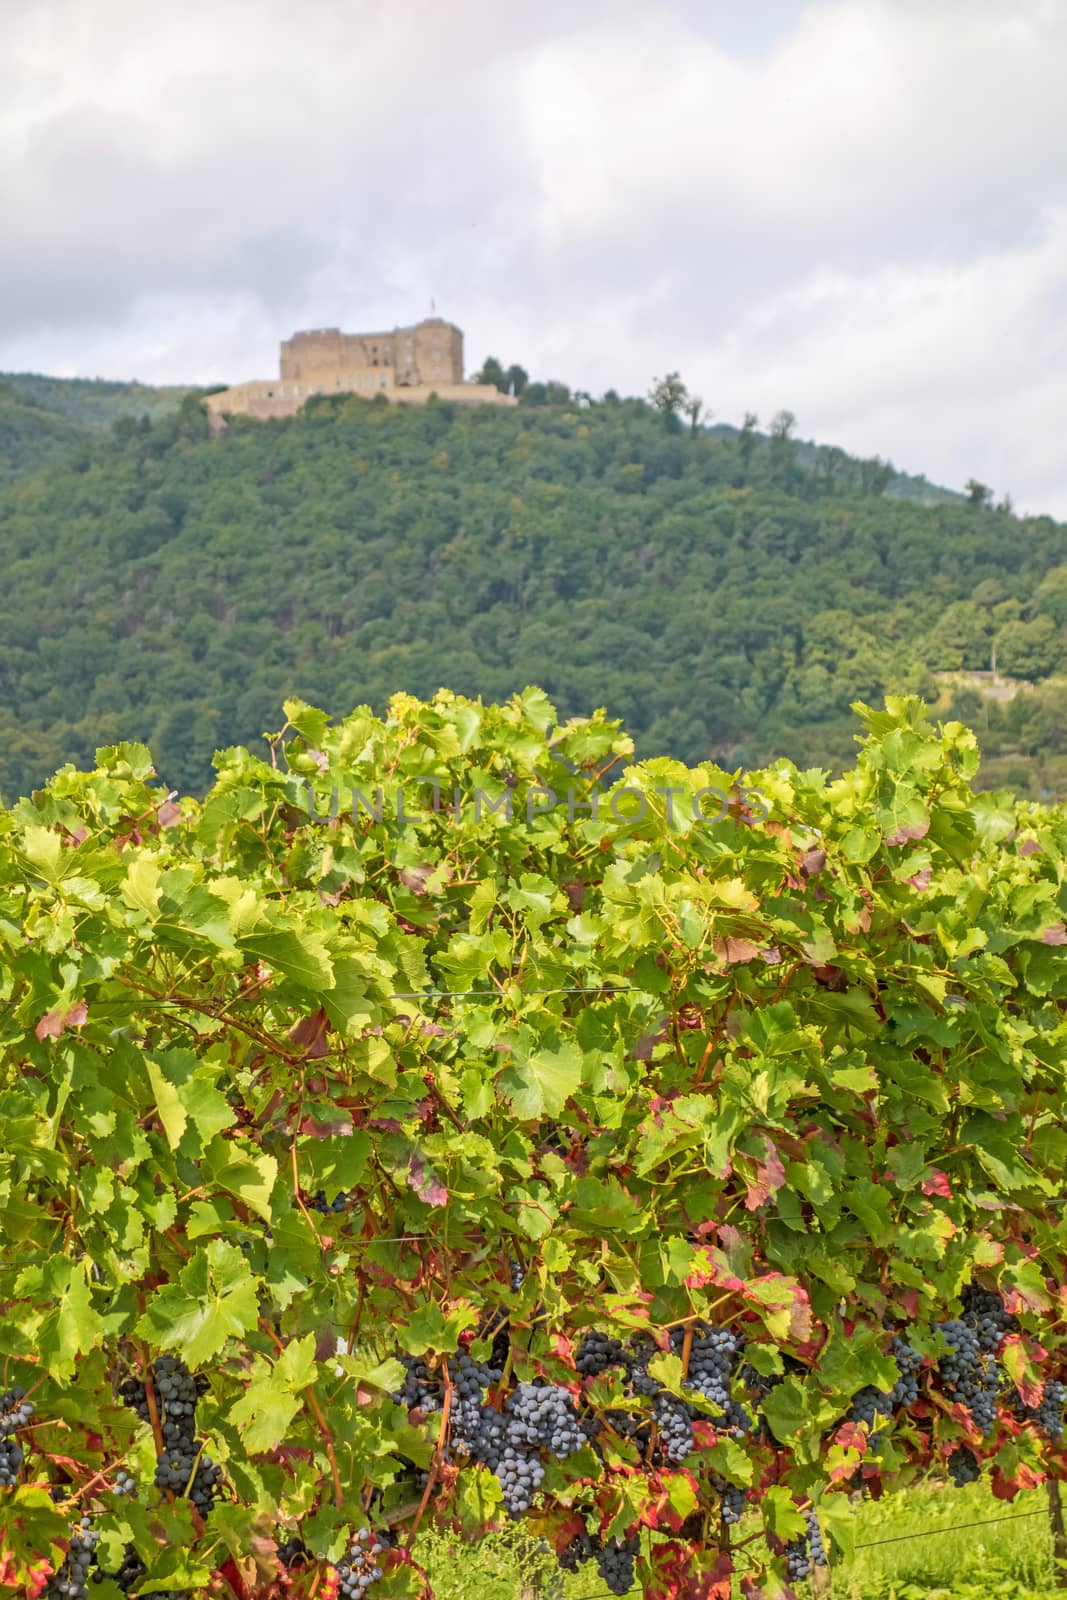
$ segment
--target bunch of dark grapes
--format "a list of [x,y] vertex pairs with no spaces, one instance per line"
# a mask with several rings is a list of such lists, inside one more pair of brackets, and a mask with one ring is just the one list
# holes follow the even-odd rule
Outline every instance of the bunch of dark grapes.
[[452,1444],[464,1454],[476,1456],[489,1421],[484,1414],[489,1409],[484,1406],[484,1391],[502,1376],[501,1370],[475,1362],[467,1353],[462,1352],[452,1365],[454,1387],[451,1404],[450,1421]]
[[545,1470],[538,1454],[530,1450],[528,1446],[506,1443],[493,1470],[501,1487],[503,1503],[510,1516],[516,1518],[523,1516],[530,1510],[535,1495],[543,1480]]
[[580,1376],[598,1376],[614,1366],[626,1365],[626,1352],[622,1341],[591,1329],[584,1334],[576,1355],[575,1366]]
[[658,1430],[660,1447],[667,1460],[673,1463],[680,1463],[690,1454],[694,1446],[694,1439],[689,1407],[682,1401],[670,1393],[665,1392],[658,1395],[653,1402],[652,1414]]
[[790,1583],[802,1581],[810,1576],[814,1567],[826,1565],[826,1555],[821,1532],[816,1513],[810,1509],[804,1513],[807,1524],[807,1532],[796,1540],[790,1541],[785,1545],[785,1553],[787,1577]]
[[[716,1327],[706,1328],[697,1324],[691,1344],[687,1372],[683,1380],[684,1386],[693,1390],[721,1414],[716,1420],[725,1423],[728,1430],[736,1436],[747,1432],[753,1427],[753,1419],[741,1405],[730,1396],[731,1381],[743,1347],[742,1339],[728,1328]],[[671,1333],[671,1346],[675,1353],[681,1354],[684,1347],[685,1331],[677,1327]]]
[[639,1551],[639,1540],[636,1535],[625,1539],[616,1538],[601,1546],[596,1555],[598,1571],[609,1591],[616,1596],[626,1596],[633,1587],[635,1562]]
[[501,1486],[504,1505],[513,1518],[528,1511],[544,1477],[542,1454],[545,1450],[561,1461],[585,1445],[587,1436],[568,1392],[556,1386],[520,1383],[509,1396],[500,1415],[484,1407],[481,1421],[486,1438],[479,1441],[479,1456],[495,1473]]
[[123,1559],[117,1571],[109,1571],[97,1566],[93,1573],[93,1581],[97,1583],[102,1582],[106,1579],[111,1579],[124,1594],[128,1595],[147,1573],[147,1568],[138,1555],[132,1543],[125,1546]]
[[887,1417],[891,1414],[888,1392],[879,1390],[873,1386],[867,1385],[856,1393],[846,1416],[846,1421],[865,1424],[869,1431],[873,1432],[878,1416]]
[[[188,1496],[203,1514],[209,1509],[221,1482],[221,1469],[207,1456],[202,1454],[196,1440],[196,1411],[198,1400],[208,1387],[207,1380],[200,1375],[194,1376],[180,1359],[165,1354],[153,1362],[150,1380],[156,1418],[159,1424],[163,1448],[158,1457],[154,1482],[158,1489]],[[152,1421],[145,1383],[132,1375],[119,1386],[120,1397],[145,1421]]]
[[34,1402],[25,1400],[25,1389],[16,1387],[0,1395],[0,1488],[14,1487],[24,1460],[24,1451],[14,1435],[17,1429],[27,1424],[33,1417],[35,1410]]
[[112,1488],[112,1492],[123,1497],[133,1497],[137,1491],[137,1482],[130,1473],[124,1469],[120,1469],[116,1474]]
[[729,1525],[737,1524],[742,1518],[746,1502],[746,1491],[726,1481],[716,1474],[712,1474],[711,1484],[720,1497],[723,1521]]
[[393,1394],[392,1400],[409,1408],[417,1408],[427,1414],[441,1410],[443,1405],[443,1379],[437,1374],[432,1372],[421,1358],[403,1355],[399,1357],[406,1371],[405,1381],[401,1390]]
[[598,1546],[587,1531],[583,1529],[580,1533],[576,1534],[558,1558],[559,1564],[566,1572],[576,1573],[580,1564],[589,1561],[595,1556]]
[[524,1443],[546,1449],[560,1461],[585,1446],[586,1438],[570,1395],[565,1389],[551,1384],[540,1385],[520,1383],[509,1396],[504,1409],[509,1443]]
[[1067,1397],[1067,1386],[1057,1380],[1048,1380],[1045,1386],[1040,1404],[1036,1407],[1028,1406],[1017,1393],[1013,1399],[1013,1409],[1021,1420],[1033,1422],[1041,1433],[1052,1443],[1058,1443],[1064,1432],[1064,1408]]
[[277,1545],[277,1558],[282,1567],[288,1570],[297,1565],[306,1564],[310,1559],[310,1553],[301,1539],[293,1534]]
[[365,1528],[361,1528],[352,1538],[345,1556],[337,1565],[339,1600],[361,1600],[375,1582],[382,1578],[382,1570],[377,1559],[384,1547],[376,1536]]
[[335,1215],[346,1211],[351,1203],[351,1196],[345,1192],[338,1193],[332,1201],[328,1200],[325,1191],[320,1190],[308,1201],[308,1205],[311,1210],[323,1215]]
[[922,1355],[897,1336],[892,1343],[890,1352],[897,1365],[900,1376],[888,1394],[889,1405],[893,1409],[909,1409],[918,1399],[918,1376],[923,1360]]
[[8,1436],[20,1427],[29,1423],[35,1413],[34,1403],[25,1399],[25,1390],[20,1387],[16,1387],[0,1395],[0,1435]]
[[969,1323],[958,1318],[937,1326],[951,1349],[940,1360],[938,1370],[948,1396],[964,1405],[979,1431],[987,1435],[993,1430],[1000,1380],[995,1356],[982,1351],[978,1331]]
[[1000,1295],[970,1283],[962,1290],[963,1320],[973,1327],[982,1350],[989,1354],[995,1354],[999,1349],[1004,1335],[1012,1325],[1013,1320],[1006,1313]]
[[510,1285],[512,1293],[518,1293],[525,1281],[525,1272],[520,1262],[512,1257],[509,1262]]
[[962,1445],[955,1448],[948,1458],[947,1466],[950,1477],[955,1487],[963,1487],[978,1480],[981,1472],[980,1464],[970,1449]]
[[45,1600],[85,1600],[98,1535],[91,1530],[89,1516],[83,1516],[77,1529],[70,1538],[68,1552],[61,1567],[50,1579],[44,1592]]

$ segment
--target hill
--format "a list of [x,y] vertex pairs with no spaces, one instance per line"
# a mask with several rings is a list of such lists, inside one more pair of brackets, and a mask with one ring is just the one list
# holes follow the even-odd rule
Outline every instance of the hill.
[[87,430],[107,429],[121,417],[157,419],[177,410],[186,394],[203,392],[188,386],[149,386],[138,382],[97,379],[68,379],[22,373],[18,374],[0,374],[0,386],[25,403],[63,416]]
[[[165,781],[184,791],[204,788],[212,750],[277,728],[286,694],[322,704],[382,708],[397,689],[426,697],[442,685],[496,699],[537,681],[567,716],[603,705],[637,732],[639,753],[752,764],[784,753],[806,766],[847,764],[853,743],[852,701],[910,689],[977,726],[986,751],[985,782],[1060,792],[1067,788],[1067,526],[952,500],[930,505],[892,493],[893,469],[747,432],[693,432],[639,400],[490,408],[398,408],[345,396],[312,402],[299,417],[266,425],[241,420],[213,436],[194,394],[154,422],[123,420],[109,432],[35,406],[42,435],[34,442],[26,393],[16,395],[26,470],[0,484],[0,639],[0,793],[8,802],[65,760],[89,763],[97,746],[128,737],[149,741]],[[994,700],[980,676],[994,652],[1008,683]],[[71,452],[56,431],[62,421],[80,428]]]

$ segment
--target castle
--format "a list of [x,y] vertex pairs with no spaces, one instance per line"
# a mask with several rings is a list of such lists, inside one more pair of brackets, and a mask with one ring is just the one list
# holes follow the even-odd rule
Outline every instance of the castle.
[[220,422],[227,415],[247,415],[261,420],[294,415],[309,396],[350,393],[373,399],[381,394],[391,401],[423,404],[431,394],[463,403],[516,404],[515,398],[502,394],[495,386],[463,381],[463,335],[459,328],[434,316],[415,325],[386,332],[347,334],[333,327],[299,332],[281,343],[278,379],[248,381],[207,396],[204,402],[213,421]]

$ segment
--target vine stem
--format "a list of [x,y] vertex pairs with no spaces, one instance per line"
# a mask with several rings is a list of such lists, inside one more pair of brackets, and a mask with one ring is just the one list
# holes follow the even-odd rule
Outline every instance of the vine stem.
[[442,1365],[445,1381],[445,1385],[440,1426],[436,1448],[425,1488],[405,1543],[405,1549],[410,1550],[436,1481],[438,1475],[445,1442],[454,1386],[450,1376],[447,1360],[443,1360]]

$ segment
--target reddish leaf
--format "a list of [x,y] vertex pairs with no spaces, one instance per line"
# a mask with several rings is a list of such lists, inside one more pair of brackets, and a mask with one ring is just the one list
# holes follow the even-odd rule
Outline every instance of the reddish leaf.
[[1018,855],[1026,857],[1041,853],[1042,847],[1038,841],[1033,839],[1026,839],[1021,842],[1018,847]]
[[932,870],[931,866],[927,865],[914,875],[906,880],[911,885],[918,890],[924,891],[929,887],[932,877]]
[[945,1198],[950,1198],[952,1193],[950,1182],[946,1172],[935,1168],[931,1175],[923,1180],[922,1186],[922,1192],[929,1196],[936,1195]]
[[747,1210],[754,1211],[762,1205],[786,1183],[786,1174],[775,1145],[771,1139],[765,1136],[764,1140],[766,1159],[764,1163],[757,1163],[755,1178],[748,1184],[745,1205]]
[[412,1155],[408,1177],[408,1184],[425,1204],[436,1207],[446,1205],[448,1198],[448,1191],[439,1178],[426,1167],[420,1156]]
[[181,821],[181,812],[180,807],[175,801],[168,799],[157,810],[157,821],[160,827],[167,828],[174,826]]
[[819,848],[811,848],[804,853],[801,859],[801,870],[805,877],[810,879],[818,876],[824,869],[826,862],[826,852]]
[[757,958],[761,953],[758,945],[746,938],[731,937],[713,940],[713,948],[716,954],[728,964],[743,964]]
[[288,1038],[301,1048],[306,1059],[317,1059],[327,1055],[326,1034],[330,1028],[325,1010],[321,1007],[301,1020],[289,1031]]
[[38,1022],[35,1032],[37,1039],[42,1041],[46,1038],[59,1038],[67,1027],[82,1027],[87,1020],[87,1005],[85,1001],[81,1001],[69,1008],[58,1008],[44,1014]]
[[1057,922],[1044,929],[1041,935],[1041,942],[1047,945],[1060,946],[1067,944],[1067,929],[1063,922]]
[[915,824],[904,823],[891,834],[886,836],[885,843],[889,846],[898,846],[912,840],[919,840],[926,836],[929,828],[929,818],[924,818],[922,822]]
[[424,864],[417,867],[401,869],[398,875],[401,882],[415,893],[420,895],[425,893],[427,880],[431,877],[434,869],[431,864]]
[[861,1425],[853,1422],[845,1422],[834,1434],[835,1443],[846,1449],[857,1450],[861,1455],[866,1453],[868,1437]]

